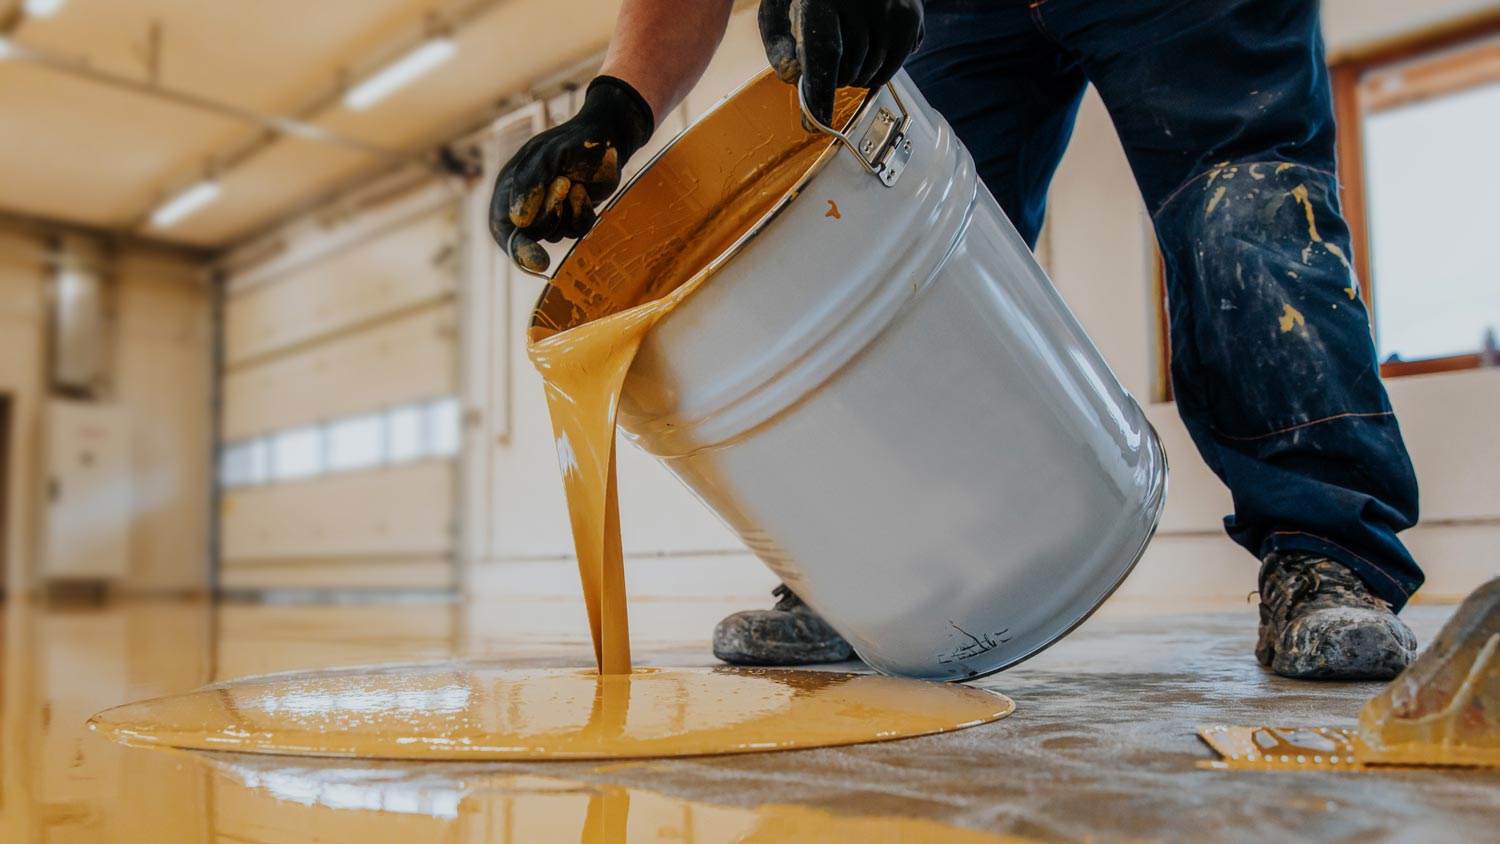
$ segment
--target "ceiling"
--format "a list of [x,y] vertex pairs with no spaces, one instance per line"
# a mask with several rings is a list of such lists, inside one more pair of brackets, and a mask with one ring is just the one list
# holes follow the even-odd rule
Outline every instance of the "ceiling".
[[[12,20],[8,37],[20,50],[86,62],[91,70],[146,83],[151,28],[160,25],[156,85],[252,112],[296,117],[344,139],[396,152],[420,152],[442,142],[503,99],[603,50],[620,0],[186,0],[70,0],[51,18],[14,17],[22,0],[0,0],[0,21]],[[157,204],[199,179],[211,162],[221,162],[267,134],[259,124],[110,85],[14,57],[0,60],[0,211],[140,234],[196,247],[221,248],[259,231],[326,191],[390,167],[390,159],[346,145],[282,134],[218,176],[224,192],[216,201],[169,229],[154,229],[144,221]],[[341,78],[355,82],[421,41],[431,20],[454,27],[458,51],[454,58],[362,113],[346,109],[337,98]]]

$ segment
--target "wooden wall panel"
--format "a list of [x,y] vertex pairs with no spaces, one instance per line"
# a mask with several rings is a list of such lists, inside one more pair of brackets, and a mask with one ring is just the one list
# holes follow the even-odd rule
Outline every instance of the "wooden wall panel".
[[445,592],[455,589],[454,567],[450,557],[390,557],[314,558],[260,561],[226,567],[221,574],[219,589],[229,592],[265,593],[269,592],[324,593],[344,594],[366,592],[394,593]]
[[289,271],[280,277],[231,296],[226,307],[225,343],[226,361],[231,367],[339,332],[454,294],[460,237],[455,210],[445,210],[424,215]]
[[[364,207],[354,216],[324,225],[289,224],[283,249],[266,262],[233,274],[225,307],[225,363],[220,441],[226,444],[405,404],[456,395],[459,389],[456,295],[464,248],[456,202],[435,205],[433,197],[414,193]],[[259,486],[226,489],[222,493],[219,587],[232,590],[446,590],[454,587],[456,460],[409,463]]]
[[[224,566],[226,575],[240,567],[254,566],[258,562],[294,561],[312,558],[363,558],[373,567],[383,560],[447,557],[454,545],[453,515],[454,469],[451,460],[421,462],[375,470],[327,476],[306,481],[224,491],[221,505]],[[366,575],[355,569],[345,580],[350,588],[361,588]]]
[[274,431],[347,416],[399,404],[453,394],[457,391],[455,319],[451,303],[442,302],[377,325],[255,364],[230,370],[225,379],[222,436],[227,443]]

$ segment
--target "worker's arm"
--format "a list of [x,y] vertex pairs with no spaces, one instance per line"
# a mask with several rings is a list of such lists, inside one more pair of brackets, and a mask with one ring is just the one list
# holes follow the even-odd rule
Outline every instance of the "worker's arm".
[[546,269],[550,259],[537,242],[580,237],[594,224],[595,206],[617,189],[623,164],[648,141],[660,117],[671,112],[702,75],[722,39],[734,0],[625,0],[600,76],[590,83],[581,109],[573,118],[533,138],[501,169],[492,200],[490,216],[491,234],[519,265],[538,272]]
[[650,104],[655,123],[675,108],[702,76],[723,38],[734,0],[625,0],[600,74],[624,80]]

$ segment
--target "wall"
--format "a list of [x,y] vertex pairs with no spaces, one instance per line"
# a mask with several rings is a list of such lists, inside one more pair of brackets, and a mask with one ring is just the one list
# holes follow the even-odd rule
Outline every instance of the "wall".
[[18,594],[30,583],[26,575],[30,566],[36,502],[34,454],[37,442],[36,424],[42,374],[44,301],[37,239],[0,228],[0,389],[12,397],[9,452],[10,458],[8,477],[0,480],[8,485],[6,500],[11,510],[6,521],[7,593]]
[[[1055,282],[1125,385],[1143,400],[1155,394],[1154,263],[1154,237],[1117,138],[1098,97],[1091,89],[1082,108],[1072,145],[1062,163],[1051,192],[1044,259]],[[1500,412],[1500,370],[1393,379],[1388,386],[1423,486],[1423,523],[1405,536],[1429,574],[1424,598],[1461,595],[1498,571],[1492,550],[1500,545],[1500,483],[1495,482],[1492,468],[1500,464],[1500,442],[1493,435],[1493,421]],[[1220,518],[1232,508],[1226,491],[1201,463],[1171,404],[1152,404],[1147,412],[1163,437],[1172,460],[1171,488],[1164,523],[1140,568],[1121,591],[1122,597],[1211,597],[1240,600],[1255,587],[1255,561],[1223,537]],[[1324,0],[1325,37],[1332,55],[1494,5],[1467,0],[1413,4],[1390,0]]]
[[[127,246],[116,251],[116,333],[112,350],[112,395],[130,414],[133,512],[128,576],[118,585],[124,592],[178,592],[207,586],[211,449],[210,416],[212,372],[211,298],[198,262],[181,254]],[[43,369],[46,318],[45,245],[40,234],[0,228],[0,389],[13,397],[8,537],[8,585],[13,594],[32,586],[41,506],[40,425],[45,398]]]

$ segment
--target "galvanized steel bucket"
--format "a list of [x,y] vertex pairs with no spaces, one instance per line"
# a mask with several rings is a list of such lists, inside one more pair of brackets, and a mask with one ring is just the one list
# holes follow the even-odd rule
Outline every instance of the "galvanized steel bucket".
[[[650,332],[626,380],[618,424],[637,445],[663,462],[777,574],[846,637],[865,661],[883,673],[957,681],[1000,671],[1037,653],[1081,623],[1127,577],[1154,531],[1164,503],[1168,467],[1156,434],[1083,331],[975,172],[972,158],[903,72],[890,86],[841,107],[836,141],[822,145],[805,176],[712,261],[714,276]],[[757,126],[798,127],[798,96],[764,72],[666,147],[627,187],[557,270],[620,278],[642,265],[639,223],[674,190],[697,187],[704,161],[770,161],[780,153]],[[544,292],[533,321],[556,323],[565,306],[555,285]]]

